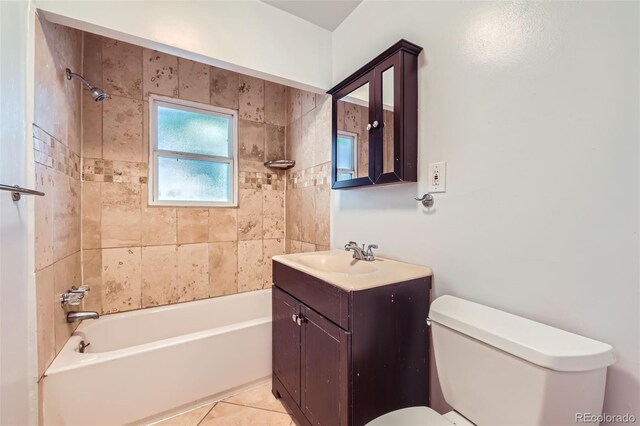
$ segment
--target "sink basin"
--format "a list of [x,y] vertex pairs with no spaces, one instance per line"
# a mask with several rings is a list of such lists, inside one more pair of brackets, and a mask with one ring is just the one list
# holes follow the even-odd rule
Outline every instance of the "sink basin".
[[273,256],[273,260],[347,290],[354,291],[421,278],[432,275],[431,268],[377,257],[374,261],[357,260],[352,258],[352,253],[341,250],[332,250],[327,251]]
[[330,253],[314,254],[299,258],[299,263],[314,269],[321,271],[333,273],[348,274],[368,274],[376,271],[378,269],[372,265],[376,262],[367,262],[354,259],[352,257],[331,255],[331,251]]

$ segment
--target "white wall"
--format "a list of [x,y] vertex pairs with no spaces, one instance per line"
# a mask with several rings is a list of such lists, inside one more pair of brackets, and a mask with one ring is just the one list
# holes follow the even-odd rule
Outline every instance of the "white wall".
[[[35,295],[33,267],[33,237],[34,205],[32,197],[25,196],[18,202],[13,202],[10,193],[2,191],[0,195],[0,425],[18,425],[35,424],[37,415],[35,324]],[[34,178],[30,125],[33,114],[33,14],[29,1],[12,2],[0,1],[0,183],[33,187]]]
[[38,0],[34,3],[47,20],[72,27],[121,40],[262,78],[306,89],[330,87],[331,80],[331,32],[257,0],[169,1],[108,1]]
[[[436,294],[454,294],[612,344],[619,360],[609,371],[605,408],[608,413],[633,413],[640,418],[640,393],[639,158],[639,3],[560,2],[524,3],[364,1],[333,34],[333,79],[335,84],[402,37],[424,47],[419,69],[419,183],[360,190],[332,191],[332,246],[339,247],[349,240],[380,244],[380,255],[433,267]],[[435,210],[429,213],[412,198],[425,192],[427,162],[448,161],[447,194],[435,194]]]

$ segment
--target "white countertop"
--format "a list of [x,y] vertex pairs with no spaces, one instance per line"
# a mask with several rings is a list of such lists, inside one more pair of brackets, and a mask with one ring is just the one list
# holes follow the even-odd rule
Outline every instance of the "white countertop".
[[428,267],[377,257],[374,261],[357,260],[352,258],[353,253],[342,250],[330,250],[317,252],[300,253],[274,256],[273,260],[285,265],[303,272],[348,291],[355,291],[372,288],[425,277],[432,275],[432,270]]

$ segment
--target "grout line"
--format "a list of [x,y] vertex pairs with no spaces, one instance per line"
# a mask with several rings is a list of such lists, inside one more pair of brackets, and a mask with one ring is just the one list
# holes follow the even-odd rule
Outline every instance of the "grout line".
[[214,408],[218,405],[218,402],[214,402],[210,409],[207,412],[195,425],[195,426],[199,426],[210,413],[213,409]]
[[[79,220],[80,224],[80,286],[84,286],[85,268],[84,250],[82,248],[84,240],[85,227],[84,224],[84,190],[85,182],[83,178],[84,164],[84,111],[85,97],[82,86],[80,92],[80,120],[79,124],[80,130],[80,134],[79,175],[79,186],[80,188],[78,196],[80,208],[80,215]],[[85,43],[86,33],[83,31],[81,35],[80,62],[81,60],[80,71],[81,75],[85,75]],[[100,86],[103,86],[101,82],[99,82]],[[100,308],[100,314],[102,311],[101,306]],[[99,67],[102,68],[102,63]]]
[[177,84],[176,95],[178,99],[183,99],[181,95],[180,84],[180,57],[176,55],[171,55],[176,57],[176,76]]
[[[143,103],[145,100],[145,61],[144,59],[145,47],[140,46],[132,44],[132,45],[140,48],[139,60],[141,65],[140,72],[141,70],[141,96]],[[142,127],[144,127],[144,103],[143,106],[143,123]],[[147,97],[146,101],[148,102],[149,98],[147,93]],[[153,49],[148,49],[151,50]]]
[[243,404],[224,400],[219,402],[223,403],[248,408],[258,409],[264,411],[272,412],[281,414],[290,415],[285,408],[285,412],[275,410],[257,406],[244,404]]

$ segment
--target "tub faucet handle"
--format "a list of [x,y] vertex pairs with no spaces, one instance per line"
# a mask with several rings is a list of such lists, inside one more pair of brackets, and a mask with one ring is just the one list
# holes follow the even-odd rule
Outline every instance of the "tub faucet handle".
[[83,295],[81,295],[68,292],[60,295],[60,302],[62,306],[66,305],[77,306],[81,304],[82,296]]
[[83,286],[79,287],[73,286],[65,293],[61,294],[60,299],[61,305],[67,305],[76,306],[80,305],[82,300],[86,295],[86,293],[91,289],[87,286]]

